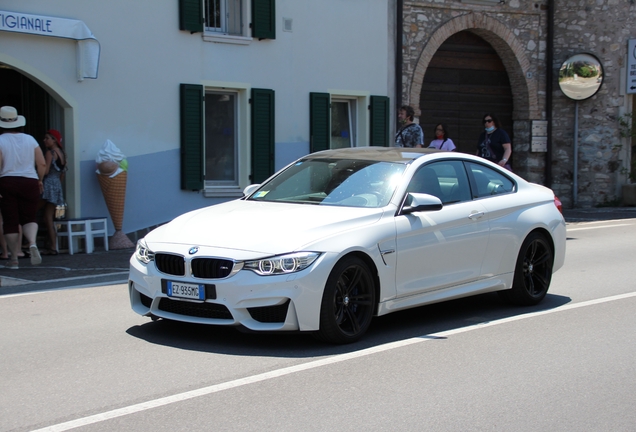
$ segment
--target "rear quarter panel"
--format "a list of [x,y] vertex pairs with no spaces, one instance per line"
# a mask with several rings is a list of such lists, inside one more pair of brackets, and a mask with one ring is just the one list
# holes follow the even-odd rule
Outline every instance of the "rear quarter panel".
[[488,198],[481,200],[488,212],[491,233],[482,268],[482,276],[487,277],[509,273],[513,273],[520,248],[524,240],[532,231],[539,230],[543,231],[554,245],[555,258],[553,271],[558,270],[564,264],[565,246],[565,222],[561,214],[554,204],[554,195],[549,189],[532,185],[525,185],[529,186],[511,194]]

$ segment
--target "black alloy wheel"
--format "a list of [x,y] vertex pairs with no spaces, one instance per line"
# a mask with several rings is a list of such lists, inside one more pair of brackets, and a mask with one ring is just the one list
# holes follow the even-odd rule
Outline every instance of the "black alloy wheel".
[[544,235],[537,232],[532,232],[525,240],[521,247],[515,269],[512,289],[498,292],[508,302],[518,305],[526,306],[535,305],[542,301],[546,295],[550,285],[552,274],[554,258],[554,254],[551,245]]
[[338,262],[332,271],[327,281],[323,295],[320,314],[320,330],[314,335],[319,339],[329,342],[342,344],[356,341],[367,331],[374,313],[375,299],[375,286],[374,279],[368,266],[362,259],[354,256],[349,256]]

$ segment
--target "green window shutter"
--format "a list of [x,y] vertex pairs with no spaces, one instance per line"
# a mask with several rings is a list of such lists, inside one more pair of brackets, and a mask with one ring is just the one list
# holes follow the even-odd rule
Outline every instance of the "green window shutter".
[[192,33],[203,31],[203,4],[202,0],[179,0],[179,29],[189,31]]
[[186,190],[203,190],[204,172],[203,103],[203,85],[180,84],[180,120],[181,160],[181,189]]
[[329,93],[310,93],[310,152],[315,152],[328,149],[330,148],[330,122],[331,118],[330,97]]
[[275,94],[273,90],[253,88],[251,92],[251,152],[252,156],[251,165],[252,174],[251,179],[251,183],[261,183],[274,173],[275,141]]
[[252,37],[260,39],[276,39],[276,27],[275,0],[252,0]]
[[389,135],[389,117],[390,113],[389,98],[384,96],[371,96],[371,103],[370,107],[371,111],[370,116],[370,146],[383,146],[388,147],[390,142]]

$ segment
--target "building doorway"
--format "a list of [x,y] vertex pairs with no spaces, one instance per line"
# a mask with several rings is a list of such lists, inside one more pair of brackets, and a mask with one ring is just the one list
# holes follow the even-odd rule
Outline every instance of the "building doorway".
[[514,144],[512,115],[513,109],[513,99],[509,77],[501,59],[492,46],[482,38],[469,31],[461,31],[449,37],[436,52],[426,70],[421,90],[419,105],[421,113],[420,123],[425,133],[426,147],[433,138],[434,126],[438,123],[444,123],[448,126],[450,138],[454,141],[458,151],[475,154],[478,138],[483,128],[481,121],[485,113],[490,112],[495,114],[501,123],[501,127],[507,132]]
[[41,144],[46,131],[52,128],[60,131],[63,137],[65,136],[64,130],[63,109],[40,85],[11,67],[0,63],[0,80],[3,84],[0,88],[0,106],[10,105],[16,108],[19,114],[27,118],[24,132],[32,136]]

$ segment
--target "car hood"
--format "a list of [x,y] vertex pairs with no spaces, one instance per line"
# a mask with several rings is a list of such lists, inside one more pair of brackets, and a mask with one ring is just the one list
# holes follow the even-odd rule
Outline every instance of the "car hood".
[[282,203],[258,202],[243,200],[236,200],[189,212],[154,230],[145,237],[145,241],[152,250],[164,249],[168,244],[195,246],[206,248],[239,250],[267,255],[271,255],[296,251],[308,246],[313,242],[356,228],[374,223],[381,217],[383,210],[376,208],[360,208]]

